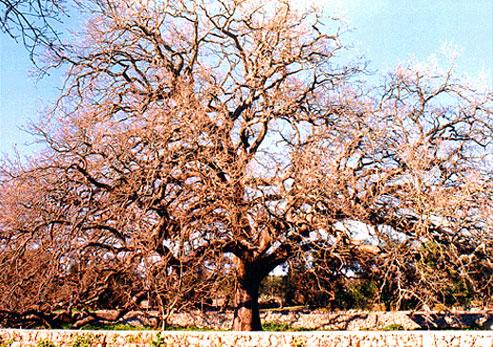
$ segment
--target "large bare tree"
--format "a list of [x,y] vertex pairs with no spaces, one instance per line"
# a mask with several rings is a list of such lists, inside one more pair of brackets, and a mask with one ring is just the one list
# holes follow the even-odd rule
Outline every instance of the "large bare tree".
[[33,60],[40,50],[47,49],[53,49],[62,44],[57,26],[66,14],[65,10],[66,6],[65,1],[61,0],[0,0],[0,30],[15,40],[20,40],[29,52],[30,56]]
[[[103,298],[111,284],[122,285],[127,304],[151,294],[165,315],[219,289],[230,278],[235,277],[235,330],[261,330],[258,302],[260,282],[275,268],[292,260],[304,261],[312,271],[318,270],[316,258],[333,259],[325,265],[343,272],[359,262],[361,268],[369,258],[375,265],[367,270],[380,272],[387,282],[393,282],[400,297],[416,295],[417,290],[403,279],[412,267],[418,284],[430,287],[442,282],[439,274],[427,272],[425,253],[432,249],[478,291],[491,294],[492,192],[492,95],[458,83],[451,74],[401,67],[379,88],[369,89],[354,79],[359,69],[337,55],[342,51],[337,22],[322,23],[318,12],[294,10],[287,1],[275,1],[265,5],[253,0],[97,2],[98,13],[88,22],[85,35],[73,49],[52,53],[52,67],[69,66],[64,92],[53,113],[35,131],[45,139],[49,149],[26,163],[5,163],[2,176],[0,222],[0,264],[11,272],[7,295],[17,294],[30,280],[36,279],[37,301],[54,306],[54,301],[45,300],[55,285],[71,287],[65,279],[73,278],[70,298],[85,306]],[[28,274],[30,254],[39,254],[46,272]],[[366,242],[356,241],[363,228],[369,231]],[[61,307],[68,302],[59,298]]]

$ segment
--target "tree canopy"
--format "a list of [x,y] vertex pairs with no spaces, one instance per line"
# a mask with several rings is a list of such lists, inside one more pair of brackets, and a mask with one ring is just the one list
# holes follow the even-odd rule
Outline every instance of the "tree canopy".
[[120,307],[130,307],[145,299],[153,299],[165,314],[189,306],[234,279],[235,293],[234,330],[261,330],[258,301],[260,283],[276,266],[300,263],[319,280],[337,273],[349,276],[359,273],[373,274],[395,294],[396,302],[412,299],[422,303],[437,297],[425,294],[446,289],[452,278],[459,278],[473,291],[492,298],[493,183],[493,94],[458,81],[452,71],[432,66],[400,66],[376,88],[361,81],[362,65],[344,61],[338,21],[323,22],[318,12],[296,10],[286,1],[274,1],[266,5],[253,0],[188,0],[149,2],[124,0],[93,3],[94,16],[86,23],[84,36],[62,51],[51,51],[50,68],[69,67],[65,86],[55,109],[34,128],[49,148],[27,161],[7,161],[2,167],[0,191],[0,265],[0,287],[4,295],[0,302],[0,310],[20,310],[99,305],[111,293]]

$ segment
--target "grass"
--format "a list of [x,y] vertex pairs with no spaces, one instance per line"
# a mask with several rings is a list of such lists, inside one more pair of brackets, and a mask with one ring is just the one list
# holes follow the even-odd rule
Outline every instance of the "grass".
[[260,311],[263,312],[277,312],[294,311],[298,311],[306,308],[304,307],[306,306],[287,306],[285,307],[264,308],[261,308]]
[[[144,327],[127,324],[117,323],[119,324],[103,325],[94,325],[90,324],[85,326],[80,329],[83,330],[112,330],[116,331],[123,330],[131,330],[135,331],[150,330],[155,330],[155,328],[144,326]],[[268,322],[263,324],[263,331],[310,331],[314,329],[298,328],[291,328],[288,324],[270,323]],[[200,331],[204,332],[225,331],[229,331],[229,329],[215,329],[204,327],[191,326],[187,327],[173,326],[169,326],[163,331]]]
[[147,330],[154,330],[154,328],[147,326],[137,326],[129,324],[117,323],[113,324],[88,324],[80,328],[82,329],[79,330],[112,330],[116,331],[127,330],[140,330],[138,331]]
[[405,328],[400,324],[391,324],[382,328],[381,330],[386,331],[398,331],[405,330]]
[[[147,326],[137,326],[129,324],[117,323],[113,324],[105,324],[107,325],[99,324],[89,324],[84,326],[79,329],[82,330],[95,330],[118,331],[128,330],[133,331],[139,331],[160,330],[153,327]],[[228,330],[215,329],[200,327],[191,326],[191,327],[168,326],[164,331],[226,331]]]
[[275,331],[282,332],[294,332],[309,331],[313,331],[316,329],[302,328],[304,327],[296,328],[291,327],[287,324],[283,323],[277,323],[267,322],[262,325],[263,331],[268,331],[277,332]]
[[195,326],[188,327],[184,327],[168,326],[165,331],[201,331],[205,332],[222,331],[229,331],[225,329],[214,329],[202,327],[193,327]]

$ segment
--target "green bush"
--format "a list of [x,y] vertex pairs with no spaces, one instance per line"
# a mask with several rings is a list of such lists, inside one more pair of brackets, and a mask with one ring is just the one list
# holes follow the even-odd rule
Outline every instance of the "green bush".
[[338,286],[335,291],[335,299],[332,304],[334,308],[345,309],[345,310],[352,309],[371,309],[377,296],[378,288],[374,282],[367,280],[352,280]]

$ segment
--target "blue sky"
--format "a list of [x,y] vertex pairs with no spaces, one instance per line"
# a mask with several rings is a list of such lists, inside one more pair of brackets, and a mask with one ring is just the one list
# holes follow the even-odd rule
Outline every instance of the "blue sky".
[[[410,59],[424,61],[440,51],[444,45],[455,47],[459,54],[456,64],[458,72],[474,80],[482,76],[490,87],[493,86],[493,2],[489,0],[360,0],[323,0],[313,1],[305,0],[305,4],[324,6],[326,14],[336,14],[344,17],[354,30],[343,37],[343,42],[354,45],[354,51],[363,54],[371,62],[370,69],[385,73],[400,63]],[[33,142],[28,135],[19,129],[31,120],[38,119],[57,97],[63,77],[60,73],[55,73],[38,81],[32,75],[33,67],[23,46],[15,42],[4,34],[0,32],[0,154],[11,154],[15,145],[21,153],[29,153],[34,147],[24,147],[25,143]]]

